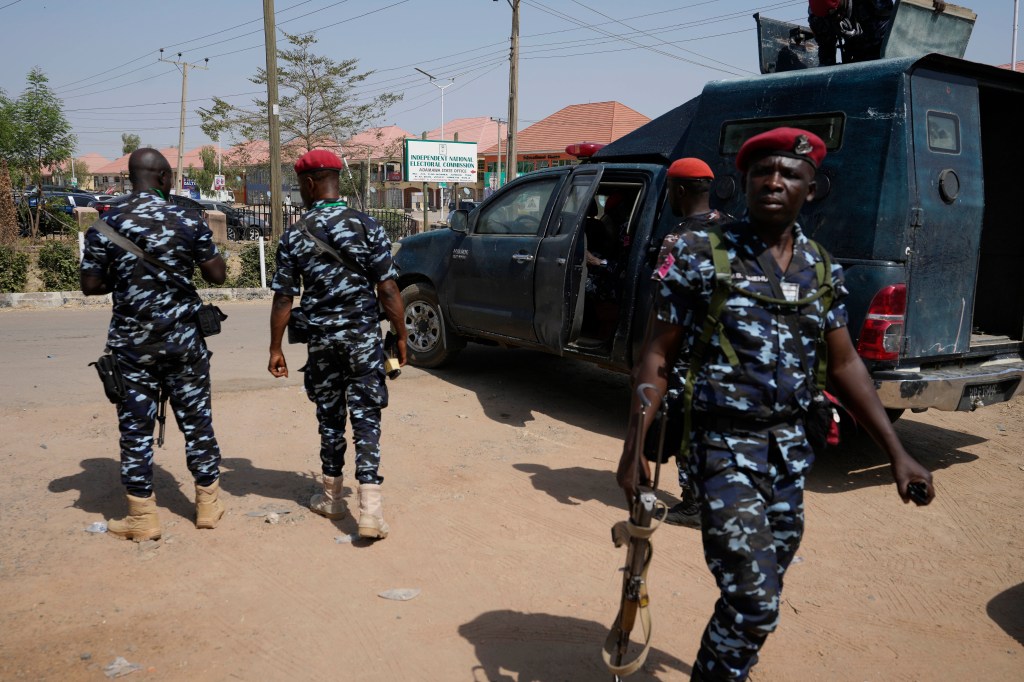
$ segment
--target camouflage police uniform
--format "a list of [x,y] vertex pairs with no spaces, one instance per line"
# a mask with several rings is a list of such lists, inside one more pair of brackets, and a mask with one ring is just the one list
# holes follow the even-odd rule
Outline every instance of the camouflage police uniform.
[[[682,389],[688,366],[685,354],[681,353],[668,377],[666,396],[667,406],[666,445],[674,447],[682,441],[683,428],[682,409]],[[667,257],[682,234],[711,225],[716,225],[734,220],[731,215],[713,209],[708,212],[687,216],[670,232],[663,239],[656,262],[661,266],[670,262]],[[679,485],[684,494],[690,489],[689,478],[685,461],[677,456],[676,459]],[[649,458],[653,458],[658,438],[649,433],[644,445]],[[660,267],[652,273],[652,280],[661,281]]]
[[[722,593],[704,633],[694,669],[701,679],[743,680],[757,660],[757,652],[778,621],[783,576],[802,538],[804,477],[813,462],[813,452],[807,442],[801,416],[811,400],[819,330],[844,327],[849,319],[841,299],[846,295],[841,267],[833,262],[831,274],[836,297],[826,312],[820,300],[803,307],[795,317],[792,308],[767,305],[733,292],[722,314],[723,329],[740,362],[733,368],[720,348],[718,333],[712,337],[704,363],[695,380],[693,404],[693,432],[689,469],[701,501],[701,524],[705,557]],[[682,235],[654,275],[659,284],[654,306],[659,320],[685,327],[684,349],[694,346],[714,287],[715,273],[707,232],[695,229]],[[755,257],[767,247],[744,220],[722,227],[736,286],[773,297],[771,286]],[[794,254],[786,274],[775,269],[789,300],[810,296],[818,287],[814,264],[820,259],[798,226],[794,226]]]
[[341,476],[347,445],[344,433],[348,412],[351,416],[356,459],[356,479],[361,483],[380,484],[384,479],[378,474],[381,409],[388,404],[376,285],[385,280],[398,278],[391,256],[391,244],[382,227],[369,216],[346,207],[344,201],[316,201],[304,218],[311,232],[338,251],[349,254],[365,271],[360,273],[319,252],[315,243],[297,229],[289,229],[282,235],[276,257],[277,269],[272,281],[272,289],[279,294],[294,297],[302,293],[301,308],[310,320],[310,337],[304,383],[308,396],[315,404],[321,438],[322,474],[334,477]]
[[195,266],[218,255],[211,230],[199,215],[168,203],[154,193],[142,192],[115,206],[103,218],[109,226],[170,268],[173,275],[121,249],[93,228],[88,229],[81,271],[112,283],[113,314],[108,331],[107,348],[113,353],[123,374],[128,397],[117,406],[119,420],[122,482],[131,496],[146,497],[152,496],[153,440],[159,388],[163,386],[185,440],[187,465],[198,485],[208,486],[218,479],[221,454],[213,431],[210,392],[210,353],[193,317],[202,303],[192,283]]

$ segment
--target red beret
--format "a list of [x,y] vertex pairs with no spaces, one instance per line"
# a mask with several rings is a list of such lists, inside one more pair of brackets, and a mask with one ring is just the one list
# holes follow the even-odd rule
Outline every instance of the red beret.
[[668,176],[672,178],[687,179],[714,179],[714,175],[710,167],[703,161],[697,158],[688,157],[679,159],[673,162],[668,170]]
[[294,165],[295,174],[301,174],[325,169],[336,170],[340,171],[343,166],[342,162],[337,155],[330,151],[321,149],[316,149],[308,152],[299,158]]
[[838,9],[840,3],[839,0],[809,0],[809,8],[812,15],[819,17],[825,17],[832,11]]
[[806,161],[817,168],[826,156],[825,144],[820,137],[809,131],[796,128],[780,127],[751,137],[741,147],[736,157],[736,168],[745,173],[752,162],[766,155],[781,155]]

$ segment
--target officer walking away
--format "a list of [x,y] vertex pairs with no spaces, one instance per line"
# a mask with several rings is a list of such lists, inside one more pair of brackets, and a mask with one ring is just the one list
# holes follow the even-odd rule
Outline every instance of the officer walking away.
[[[819,341],[827,348],[827,378],[832,391],[887,454],[900,499],[926,505],[935,497],[930,473],[903,449],[848,334],[843,269],[832,261],[831,273],[825,272],[826,253],[805,237],[796,221],[804,202],[814,199],[816,169],[825,157],[825,143],[811,132],[792,128],[779,128],[750,138],[741,148],[735,161],[744,178],[748,216],[720,228],[686,231],[672,248],[670,265],[658,268],[654,318],[634,381],[653,384],[663,393],[682,348],[700,360],[692,387],[689,472],[699,495],[704,556],[721,592],[693,665],[693,680],[745,680],[767,636],[777,627],[784,574],[799,545],[804,528],[803,483],[815,456],[806,435],[812,416]],[[636,403],[616,478],[631,498],[650,475],[647,461],[636,462],[633,441],[653,420],[653,413],[640,425]],[[717,281],[714,258],[723,252],[731,270],[729,283]],[[716,319],[704,318],[717,287],[727,295]],[[831,279],[831,303],[815,297],[824,279]],[[758,296],[787,304],[763,302]]]
[[[894,5],[893,0],[809,0],[808,22],[819,48],[818,57],[820,66],[836,65],[836,48],[840,49],[843,63],[859,62],[879,59],[883,42],[889,32]],[[945,10],[945,1],[933,0],[934,11],[939,14]]]
[[[210,392],[210,354],[195,318],[202,303],[191,280],[197,263],[205,280],[219,285],[225,281],[226,266],[214,243],[212,232],[202,217],[165,201],[172,188],[173,173],[167,159],[154,149],[139,149],[131,154],[128,165],[133,194],[102,217],[108,227],[88,229],[80,274],[82,292],[87,295],[113,294],[113,315],[108,332],[107,346],[123,376],[127,396],[117,404],[120,434],[121,482],[126,487],[129,512],[126,518],[109,522],[108,533],[137,541],[160,538],[161,530],[153,488],[153,436],[160,390],[167,395],[185,440],[187,465],[196,482],[196,528],[214,529],[225,512],[219,496],[220,450],[213,431]],[[126,239],[160,263],[160,268],[114,242]],[[102,233],[112,229],[112,237]]]
[[[652,278],[659,280],[660,272],[672,266],[670,255],[673,247],[683,233],[734,220],[732,216],[711,208],[709,204],[710,186],[715,176],[707,163],[698,158],[688,157],[675,160],[668,169],[667,194],[670,208],[674,216],[682,218],[681,222],[663,239]],[[661,455],[665,461],[675,456],[682,500],[668,510],[665,521],[670,524],[698,528],[700,523],[700,511],[689,478],[684,458],[680,457],[678,451],[683,437],[682,388],[688,365],[682,353],[668,378],[665,447],[669,449]],[[659,440],[656,433],[660,427],[654,424],[645,440],[645,453],[649,459],[655,458]]]
[[370,216],[347,207],[339,197],[340,158],[328,150],[312,150],[294,163],[302,199],[307,211],[301,221],[282,235],[276,256],[277,268],[273,281],[269,370],[276,378],[289,376],[281,341],[292,314],[293,298],[301,293],[301,317],[308,319],[309,337],[304,382],[308,397],[315,403],[321,439],[322,490],[311,497],[310,510],[332,519],[344,517],[342,474],[347,446],[345,435],[347,412],[351,414],[355,459],[355,477],[359,484],[359,537],[385,539],[390,529],[383,517],[379,449],[381,411],[388,403],[380,325],[378,299],[397,337],[395,352],[402,366],[406,363],[406,332],[402,302],[391,257],[391,245],[384,230]]

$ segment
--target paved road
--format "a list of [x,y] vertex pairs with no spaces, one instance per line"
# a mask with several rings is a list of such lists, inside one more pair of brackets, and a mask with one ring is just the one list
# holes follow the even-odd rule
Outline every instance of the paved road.
[[[0,407],[29,406],[91,400],[102,390],[93,368],[87,366],[103,352],[110,315],[109,308],[34,310],[22,309],[0,311],[0,347],[4,348],[5,382],[12,390],[0,390]],[[218,304],[230,318],[223,324],[223,333],[207,341],[214,354],[212,372],[216,392],[237,391],[271,387],[274,380],[266,370],[269,335],[269,301],[233,302]],[[298,384],[300,380],[294,375],[280,384]]]

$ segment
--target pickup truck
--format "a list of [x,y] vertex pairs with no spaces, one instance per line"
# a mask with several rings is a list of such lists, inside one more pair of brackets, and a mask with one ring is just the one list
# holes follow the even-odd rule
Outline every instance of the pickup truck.
[[[971,410],[1024,393],[1024,228],[1024,164],[1008,156],[1024,148],[1024,131],[1015,112],[1024,111],[1024,74],[935,54],[803,70],[709,83],[697,97],[610,144],[579,165],[541,170],[517,178],[470,212],[456,212],[448,229],[410,236],[399,242],[396,258],[410,336],[411,363],[434,368],[451,359],[467,341],[531,348],[586,360],[626,372],[636,363],[652,298],[650,275],[662,239],[678,223],[668,208],[665,193],[666,167],[673,159],[694,155],[713,167],[712,206],[737,216],[744,213],[743,181],[734,164],[736,152],[748,137],[782,124],[812,130],[825,140],[829,153],[817,175],[818,197],[805,206],[800,221],[807,234],[826,246],[846,271],[851,335],[874,380],[881,401],[895,419],[905,409]],[[593,301],[587,287],[587,221],[600,219],[612,194],[628,208],[628,241],[612,301]]]

